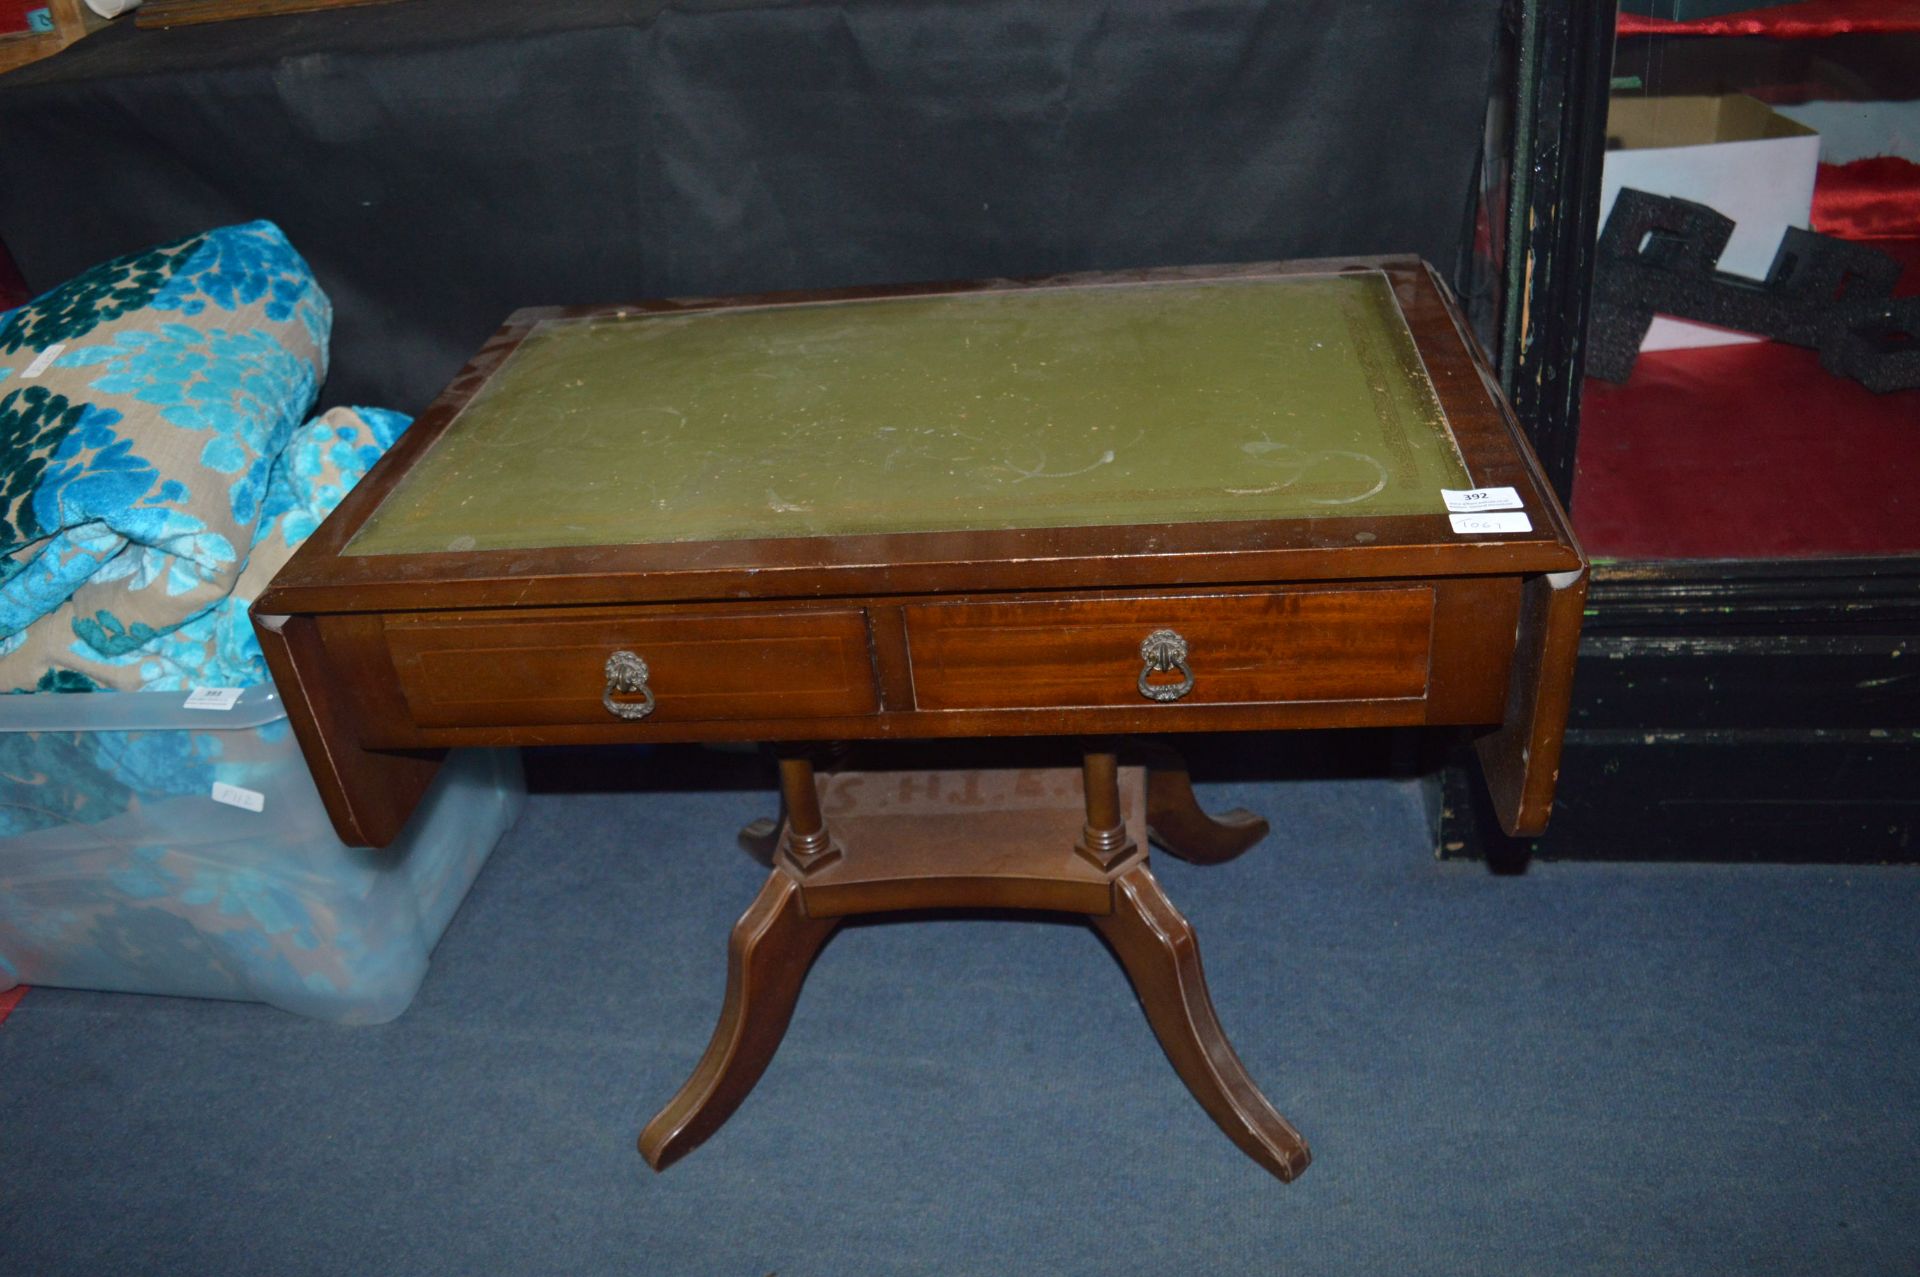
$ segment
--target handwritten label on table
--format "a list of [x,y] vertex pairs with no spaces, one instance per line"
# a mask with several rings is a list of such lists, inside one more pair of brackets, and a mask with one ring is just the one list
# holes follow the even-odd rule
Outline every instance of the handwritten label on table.
[[1524,512],[1492,512],[1470,514],[1456,513],[1448,516],[1454,533],[1463,535],[1515,533],[1526,533],[1532,530],[1529,517]]

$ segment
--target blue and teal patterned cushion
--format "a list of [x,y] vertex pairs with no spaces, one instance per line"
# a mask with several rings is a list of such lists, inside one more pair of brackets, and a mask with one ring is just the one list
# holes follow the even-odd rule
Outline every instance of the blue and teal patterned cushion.
[[0,654],[0,691],[180,690],[195,686],[244,687],[269,680],[247,609],[294,551],[409,425],[408,416],[374,408],[335,408],[301,426],[272,464],[261,501],[261,514],[243,565],[230,594],[185,623],[126,651],[104,651],[76,633],[77,605],[69,601],[44,618],[32,633],[49,635]]
[[[134,652],[204,616],[232,592],[265,509],[270,467],[308,411],[324,374],[332,308],[305,263],[275,225],[264,221],[219,229],[104,263],[0,318],[0,654],[11,658],[28,648],[60,649],[78,639],[107,656]],[[59,635],[34,622],[62,613]]]

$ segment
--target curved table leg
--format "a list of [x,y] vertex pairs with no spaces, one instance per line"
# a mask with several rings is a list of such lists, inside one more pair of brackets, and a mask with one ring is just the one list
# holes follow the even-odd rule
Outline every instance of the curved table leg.
[[809,918],[802,909],[800,887],[784,870],[776,870],[735,926],[729,939],[727,991],[714,1035],[690,1078],[640,1135],[638,1149],[655,1171],[663,1170],[710,1137],[747,1096],[771,1060],[783,1036],[811,961],[838,924],[838,918]]
[[1196,864],[1221,864],[1242,854],[1269,833],[1269,824],[1264,818],[1240,808],[1213,817],[1199,807],[1184,760],[1173,748],[1156,743],[1142,745],[1138,751],[1148,770],[1148,823],[1150,839],[1173,855]]
[[1112,944],[1139,995],[1149,1021],[1174,1068],[1209,1115],[1238,1147],[1283,1181],[1290,1181],[1306,1168],[1311,1156],[1306,1142],[1261,1094],[1226,1038],[1211,1005],[1192,928],[1165,895],[1144,863],[1123,873],[1114,883],[1114,913],[1089,919]]

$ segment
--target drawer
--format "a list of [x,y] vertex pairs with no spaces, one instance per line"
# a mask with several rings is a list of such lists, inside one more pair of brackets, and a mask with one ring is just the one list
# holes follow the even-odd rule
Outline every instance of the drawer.
[[[1234,594],[933,604],[905,608],[916,706],[923,710],[958,710],[1228,704],[1421,698],[1428,689],[1435,595],[1427,585],[1337,589],[1292,589]],[[1148,686],[1166,700],[1142,692],[1143,642],[1164,629],[1183,639],[1192,688],[1175,697],[1184,676],[1177,668],[1147,673]]]
[[[644,661],[654,708],[636,722],[651,724],[713,720],[824,717],[874,713],[878,708],[865,615],[861,610],[814,610],[786,613],[637,613],[629,608],[580,611],[470,614],[450,613],[388,619],[386,642],[410,716],[419,727],[604,724],[626,721],[607,708],[608,660],[615,652],[628,651]],[[616,703],[639,707],[642,694],[617,694]]]

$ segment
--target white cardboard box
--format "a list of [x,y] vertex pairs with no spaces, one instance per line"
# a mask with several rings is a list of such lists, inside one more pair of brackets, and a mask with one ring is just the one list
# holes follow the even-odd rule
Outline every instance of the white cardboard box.
[[[1676,97],[1617,96],[1610,101],[1601,201],[1602,226],[1623,186],[1702,203],[1735,220],[1736,226],[1718,267],[1725,272],[1760,280],[1768,273],[1783,231],[1789,226],[1807,227],[1821,143],[1817,133],[1744,94]],[[1744,333],[1657,316],[1641,348],[1647,350],[1718,345],[1761,340]]]

